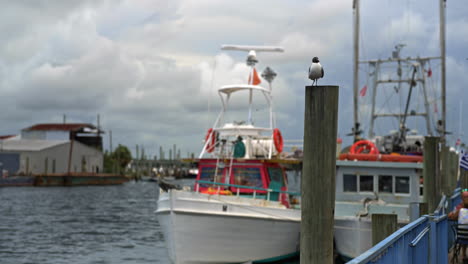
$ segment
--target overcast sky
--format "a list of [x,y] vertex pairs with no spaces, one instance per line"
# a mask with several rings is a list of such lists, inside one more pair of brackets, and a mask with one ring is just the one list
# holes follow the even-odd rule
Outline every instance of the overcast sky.
[[[69,122],[84,122],[96,124],[96,117],[100,113],[102,129],[106,131],[104,147],[108,148],[108,131],[112,130],[114,148],[119,143],[129,146],[133,152],[136,144],[143,145],[148,155],[158,154],[160,145],[167,149],[176,143],[184,156],[189,152],[200,152],[207,128],[211,127],[220,108],[216,89],[221,85],[247,82],[248,72],[243,52],[220,51],[221,44],[276,45],[284,47],[285,53],[259,54],[259,72],[269,65],[279,74],[272,86],[278,125],[285,139],[303,139],[304,86],[311,83],[307,78],[307,69],[313,56],[318,56],[325,69],[325,78],[318,84],[340,85],[339,134],[348,143],[351,138],[345,136],[352,128],[352,0],[296,0],[290,1],[268,0],[247,1],[193,0],[86,0],[74,1],[52,0],[0,0],[0,104],[2,108],[0,134],[17,134],[22,129],[36,123],[62,122],[64,114]],[[361,60],[390,57],[395,44],[406,43],[401,56],[439,56],[439,16],[438,1],[417,0],[363,0],[361,7]],[[449,138],[453,145],[459,133],[460,102],[468,109],[468,15],[468,6],[465,0],[447,0],[447,129],[456,133]],[[434,73],[427,83],[433,112],[440,95],[437,91],[440,80],[440,61],[434,60],[429,66]],[[369,121],[364,119],[370,100],[369,93],[360,99],[364,128],[368,128]],[[369,84],[368,68],[363,64],[359,87]],[[390,87],[386,92],[387,96],[395,93],[394,98],[405,98],[407,92],[396,94],[396,90]],[[397,125],[395,120],[376,128],[378,133],[387,133],[389,124]],[[461,131],[468,131],[466,110]],[[415,109],[424,105],[414,96]],[[425,131],[419,121],[412,128]],[[468,143],[468,133],[461,140]],[[409,69],[402,74],[409,75]]]

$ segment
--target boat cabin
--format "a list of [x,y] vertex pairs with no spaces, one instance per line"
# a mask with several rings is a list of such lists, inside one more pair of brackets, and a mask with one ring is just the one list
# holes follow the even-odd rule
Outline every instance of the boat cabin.
[[422,173],[422,163],[398,162],[381,162],[359,161],[337,161],[336,196],[336,201],[361,201],[367,198],[382,200],[387,203],[400,203],[408,204],[412,202],[418,202],[422,194],[422,187],[421,183]]
[[269,189],[271,193],[270,200],[278,200],[278,193],[273,191],[287,191],[287,179],[283,168],[277,163],[260,160],[251,160],[231,159],[222,161],[215,159],[202,159],[199,163],[199,170],[195,184],[195,189],[205,193],[215,189],[215,192],[224,191],[225,195],[227,190],[232,193],[238,193],[246,195],[267,195]]

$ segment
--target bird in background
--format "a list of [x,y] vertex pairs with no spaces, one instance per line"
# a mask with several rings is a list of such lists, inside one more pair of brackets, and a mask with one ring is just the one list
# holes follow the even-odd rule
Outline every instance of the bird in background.
[[324,74],[324,72],[323,68],[320,63],[318,57],[314,57],[312,60],[312,63],[310,67],[309,68],[309,80],[310,78],[313,82],[312,84],[313,86],[315,82],[316,87],[318,84],[318,80],[319,78],[323,78]]

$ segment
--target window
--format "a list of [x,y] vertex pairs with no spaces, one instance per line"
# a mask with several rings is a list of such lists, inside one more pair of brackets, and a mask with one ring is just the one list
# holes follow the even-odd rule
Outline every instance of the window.
[[395,193],[400,193],[409,194],[409,187],[410,183],[409,178],[408,176],[396,176],[395,179]]
[[378,186],[379,184],[378,188],[379,192],[384,193],[393,193],[393,177],[390,175],[379,175]]
[[281,168],[269,167],[268,168],[268,173],[270,177],[271,182],[279,183],[280,186],[277,187],[283,187],[284,185],[283,175],[283,171]]
[[373,176],[371,175],[360,175],[359,180],[359,187],[360,187],[359,191],[362,192],[373,192]]
[[[202,167],[201,170],[200,176],[200,180],[204,181],[217,182],[222,183],[223,175],[223,169],[219,169],[218,167],[217,175],[215,177],[216,168],[214,167]],[[206,184],[200,184],[201,187],[208,187],[208,185]]]
[[346,192],[357,192],[357,177],[356,175],[348,174],[344,174],[343,177],[343,191]]
[[234,184],[254,187],[263,188],[263,184],[261,175],[260,168],[242,168],[236,167],[238,168],[233,168]]

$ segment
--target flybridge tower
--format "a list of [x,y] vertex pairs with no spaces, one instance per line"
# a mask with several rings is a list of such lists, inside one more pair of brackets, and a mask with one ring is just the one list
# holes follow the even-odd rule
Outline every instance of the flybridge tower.
[[[222,45],[221,49],[224,50],[245,51],[249,53],[246,60],[246,64],[252,68],[249,75],[249,85],[255,85],[259,84],[254,81],[258,76],[255,67],[255,65],[258,61],[256,54],[258,52],[284,52],[284,49],[282,47],[274,46],[262,46],[240,45]],[[248,124],[252,124],[252,110],[253,92],[251,89],[249,92],[249,105]],[[270,86],[269,87],[271,91],[271,81],[269,81]],[[271,122],[275,122],[272,119]]]
[[[273,111],[271,90],[271,83],[276,76],[275,72],[269,68],[265,69],[262,75],[269,84],[269,87],[263,87],[259,85],[261,81],[255,68],[256,63],[258,63],[257,52],[283,52],[283,48],[271,46],[222,45],[222,50],[231,50],[248,52],[246,63],[251,68],[250,72],[248,84],[235,84],[222,86],[218,90],[222,105],[222,109],[212,127],[208,129],[205,139],[205,143],[199,158],[203,157],[205,153],[212,153],[210,157],[217,157],[218,159],[235,158],[244,158],[248,159],[257,158],[265,158],[270,159],[275,155],[279,155],[283,149],[283,141],[281,133],[275,123]],[[240,121],[226,122],[225,115],[227,113],[232,95],[246,90],[248,98],[244,98],[249,101],[248,116],[246,122]],[[269,111],[268,119],[265,118],[263,121],[269,122],[269,126],[255,125],[252,119],[253,97],[253,92],[263,95]]]

